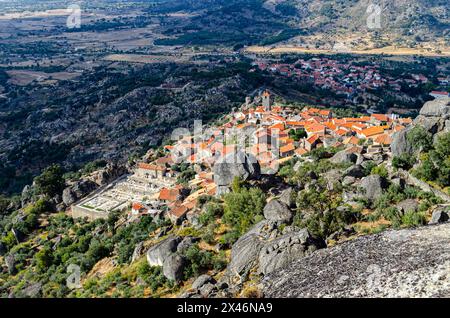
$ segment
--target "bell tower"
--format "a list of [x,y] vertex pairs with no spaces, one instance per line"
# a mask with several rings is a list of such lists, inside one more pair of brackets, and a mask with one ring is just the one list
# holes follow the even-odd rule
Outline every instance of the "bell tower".
[[271,96],[270,92],[266,90],[262,95],[262,104],[266,112],[267,112],[271,111],[272,103]]

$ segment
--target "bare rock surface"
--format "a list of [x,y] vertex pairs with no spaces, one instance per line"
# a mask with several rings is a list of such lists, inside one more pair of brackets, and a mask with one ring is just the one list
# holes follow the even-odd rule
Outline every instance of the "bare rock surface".
[[293,262],[287,266],[264,277],[262,281],[262,289],[266,297],[450,297],[450,223],[440,225],[423,227],[416,229],[408,229],[384,232],[379,234],[364,236],[331,248],[319,250],[310,255]]
[[222,194],[227,192],[228,187],[233,181],[235,177],[239,177],[243,180],[248,180],[254,178],[258,178],[260,175],[260,167],[259,163],[255,157],[249,154],[242,152],[237,152],[226,156],[216,162],[213,169],[214,173],[214,180],[218,187],[218,194]]

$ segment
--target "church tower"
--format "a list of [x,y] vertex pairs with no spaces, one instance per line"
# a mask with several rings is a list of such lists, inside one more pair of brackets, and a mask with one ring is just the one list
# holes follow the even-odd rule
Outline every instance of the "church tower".
[[272,104],[271,95],[266,89],[262,95],[262,104],[266,112],[272,111],[271,110]]

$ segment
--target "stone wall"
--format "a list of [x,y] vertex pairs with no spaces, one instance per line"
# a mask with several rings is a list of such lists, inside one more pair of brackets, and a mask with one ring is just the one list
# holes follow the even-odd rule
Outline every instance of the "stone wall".
[[79,206],[73,205],[71,208],[71,213],[73,218],[82,218],[87,217],[91,220],[102,219],[107,218],[109,213],[105,211],[97,211]]

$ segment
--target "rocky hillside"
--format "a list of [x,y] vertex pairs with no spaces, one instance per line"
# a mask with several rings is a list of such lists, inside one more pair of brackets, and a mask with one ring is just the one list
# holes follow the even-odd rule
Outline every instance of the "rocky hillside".
[[246,75],[249,64],[229,64],[226,69],[220,66],[197,67],[193,65],[179,66],[168,64],[130,66],[125,64],[110,69],[106,63],[101,68],[83,75],[83,81],[70,81],[62,82],[50,88],[33,83],[22,89],[0,106],[0,193],[16,193],[21,191],[24,185],[31,183],[32,178],[52,163],[58,163],[70,171],[76,170],[89,162],[100,159],[119,162],[124,162],[135,156],[144,154],[149,147],[157,145],[176,128],[192,125],[194,119],[201,119],[206,122],[216,118],[240,103],[248,93],[254,90],[256,82]]
[[388,231],[375,235],[361,237],[332,248],[320,250],[311,255],[295,261],[284,268],[265,277],[262,283],[265,296],[270,297],[450,297],[450,224],[435,226],[430,226],[412,230]]
[[[177,37],[175,42],[164,41],[160,43],[197,44],[256,44],[269,45],[285,41],[292,44],[296,43],[296,38],[313,47],[332,48],[334,43],[339,40],[345,40],[359,48],[370,48],[394,45],[417,47],[425,43],[431,43],[443,40],[448,35],[449,23],[449,7],[446,0],[427,1],[423,0],[405,1],[386,0],[377,2],[379,9],[370,8],[371,0],[346,0],[342,1],[330,0],[226,0],[214,0],[198,2],[177,0],[178,1],[164,1],[150,12],[163,13],[183,11],[195,14],[190,23],[179,25],[170,25],[171,32],[175,28],[181,32],[188,30],[189,32]],[[371,15],[380,13],[380,23],[376,29],[369,27],[367,21]],[[194,31],[199,31],[198,25],[203,25],[197,37]]]
[[[129,218],[130,207],[112,213],[106,218],[92,222],[86,219],[75,219],[60,210],[126,171],[127,167],[107,165],[74,183],[66,184],[60,168],[52,166],[36,179],[33,187],[27,187],[22,196],[22,202],[0,200],[0,296],[8,297],[254,297],[395,296],[448,296],[449,225],[436,225],[450,220],[449,178],[450,134],[443,126],[431,132],[417,120],[404,137],[403,146],[412,151],[391,157],[388,147],[373,147],[368,140],[346,147],[320,147],[303,156],[295,157],[283,164],[275,175],[262,175],[260,165],[244,153],[239,162],[219,161],[213,168],[215,182],[220,186],[221,196],[202,195],[183,220],[171,221],[164,207],[155,214]],[[449,113],[447,101],[427,103],[421,111],[422,116],[430,118],[439,113],[445,119]],[[71,290],[66,283],[70,276],[69,267],[75,265],[80,269],[80,286]],[[186,164],[185,171],[196,168]]]

